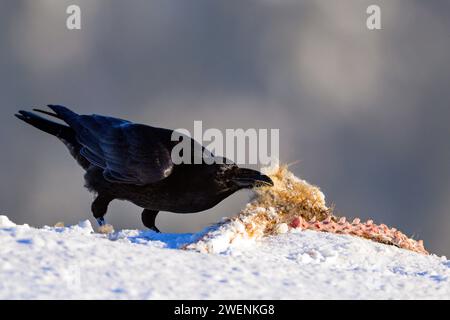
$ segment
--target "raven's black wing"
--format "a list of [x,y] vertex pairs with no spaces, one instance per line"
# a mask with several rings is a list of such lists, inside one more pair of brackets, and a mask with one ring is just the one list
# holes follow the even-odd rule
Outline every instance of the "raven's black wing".
[[138,185],[144,185],[158,181],[168,176],[173,168],[170,145],[171,130],[135,124],[125,120],[97,115],[88,116],[75,114],[65,107],[50,105],[51,109],[75,130],[77,139],[83,147],[80,152],[90,163],[103,169],[103,174],[106,180],[116,183],[122,183]]

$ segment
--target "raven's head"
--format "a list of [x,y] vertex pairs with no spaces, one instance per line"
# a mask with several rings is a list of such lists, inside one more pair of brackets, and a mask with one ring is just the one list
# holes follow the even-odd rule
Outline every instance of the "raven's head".
[[240,188],[250,188],[266,186],[273,186],[274,184],[271,178],[259,172],[260,171],[244,168],[237,168],[234,173],[230,180]]
[[228,189],[232,189],[236,190],[253,188],[256,187],[269,186],[273,186],[274,184],[271,178],[267,176],[256,170],[249,169],[245,168],[241,168],[234,164],[229,165],[222,165],[221,168],[218,172],[216,181],[217,181],[221,184],[225,184]]

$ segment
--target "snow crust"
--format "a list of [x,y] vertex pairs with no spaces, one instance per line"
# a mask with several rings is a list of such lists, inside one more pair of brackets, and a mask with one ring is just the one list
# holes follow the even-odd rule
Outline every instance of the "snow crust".
[[[242,237],[230,244],[229,236],[221,236],[220,226],[214,226],[196,234],[158,234],[152,231],[124,230],[108,235],[95,233],[90,222],[86,220],[74,226],[33,228],[27,225],[15,225],[7,216],[0,216],[0,299],[419,299],[450,299],[450,261],[443,257],[425,255],[352,236],[296,229],[286,230],[277,235],[256,239]],[[200,250],[187,250],[207,233],[215,233],[212,253],[204,253]]]

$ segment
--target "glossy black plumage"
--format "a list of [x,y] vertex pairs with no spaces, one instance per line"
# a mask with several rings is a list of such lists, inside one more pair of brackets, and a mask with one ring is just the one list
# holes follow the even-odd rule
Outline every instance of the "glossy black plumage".
[[[87,188],[98,195],[91,206],[94,216],[101,224],[110,202],[115,199],[127,200],[143,208],[142,219],[144,225],[157,231],[155,220],[157,213],[162,210],[178,213],[189,213],[202,211],[212,207],[236,191],[245,188],[250,188],[260,185],[272,185],[270,178],[254,170],[240,168],[234,164],[174,164],[171,158],[171,151],[179,141],[172,141],[172,130],[137,124],[120,119],[98,115],[79,115],[65,107],[56,105],[48,105],[54,113],[36,109],[34,111],[62,120],[64,124],[51,121],[32,112],[20,111],[16,117],[37,128],[59,138],[67,147],[80,166],[86,171],[85,178]],[[195,141],[190,140],[194,151]],[[193,152],[192,159],[199,156]],[[205,149],[199,147],[200,153]]]

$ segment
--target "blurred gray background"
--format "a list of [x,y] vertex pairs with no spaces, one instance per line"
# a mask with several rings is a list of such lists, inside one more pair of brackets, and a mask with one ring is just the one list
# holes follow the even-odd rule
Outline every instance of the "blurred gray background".
[[[350,217],[372,218],[377,222],[395,226],[416,238],[423,239],[431,252],[450,255],[450,125],[450,2],[445,0],[416,1],[410,0],[266,1],[100,0],[42,0],[14,1],[0,0],[0,142],[1,152],[0,185],[0,211],[17,223],[28,223],[34,226],[51,225],[61,220],[68,224],[91,218],[90,207],[92,196],[83,187],[82,172],[59,141],[16,120],[13,115],[16,110],[50,103],[66,105],[81,113],[100,113],[163,127],[192,129],[194,120],[203,120],[205,128],[281,128],[281,162],[301,161],[291,168],[295,174],[321,187],[330,203],[334,203],[338,214]],[[182,232],[198,230],[223,216],[235,214],[247,201],[249,192],[240,192],[213,209],[194,215],[160,214],[157,223],[164,232]],[[114,202],[106,219],[117,228],[141,228],[140,209],[124,202]],[[82,31],[66,30],[66,7],[71,4],[79,4],[82,11]],[[366,27],[366,7],[377,3],[382,9],[382,31],[369,31]]]

